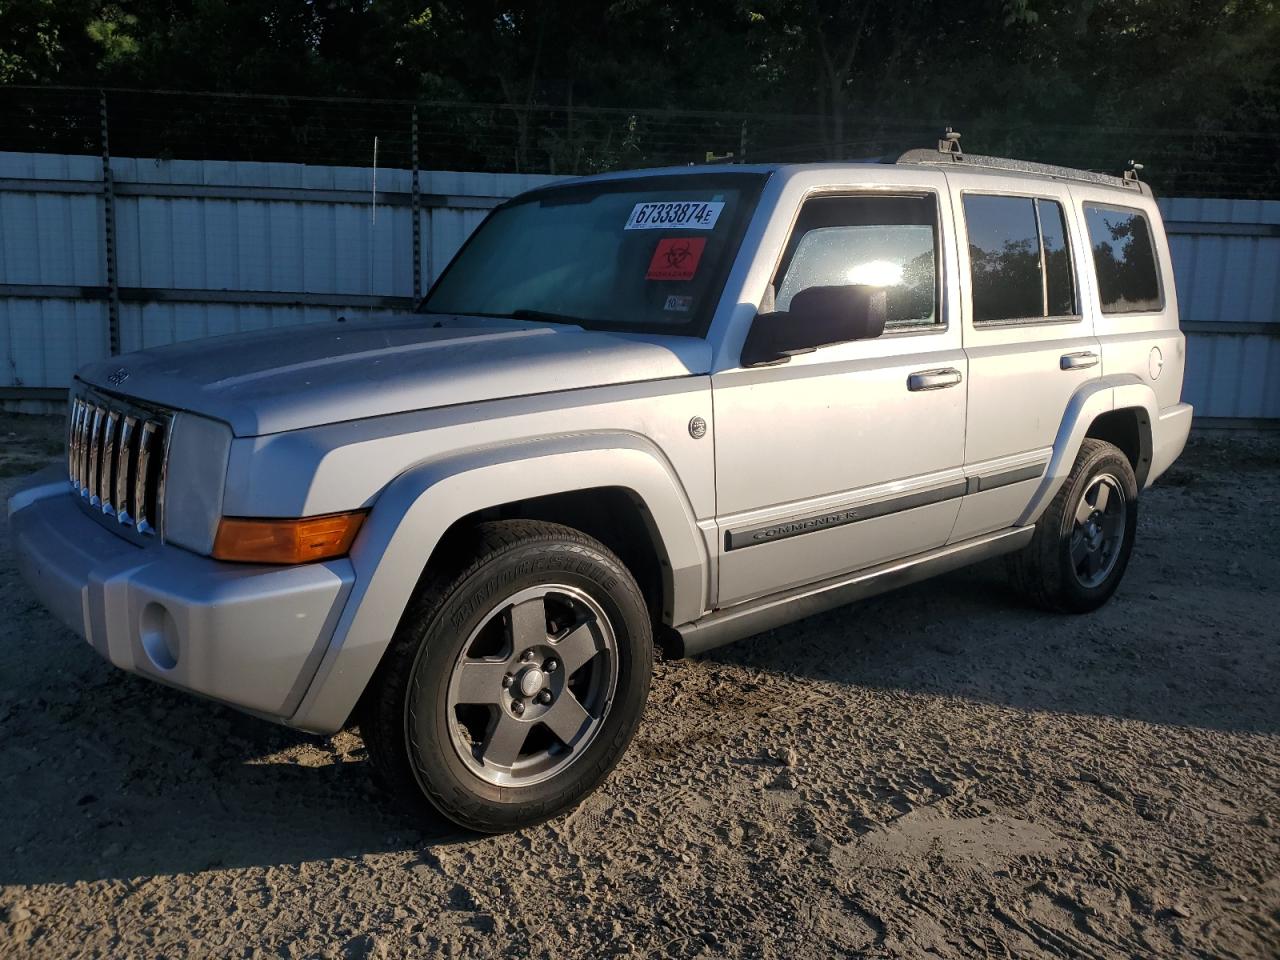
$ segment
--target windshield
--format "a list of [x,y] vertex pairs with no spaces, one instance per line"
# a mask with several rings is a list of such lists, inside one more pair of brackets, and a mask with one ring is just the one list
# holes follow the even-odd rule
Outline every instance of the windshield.
[[464,246],[420,306],[425,312],[493,316],[571,323],[594,329],[650,331],[700,335],[704,332],[765,178],[761,173],[729,173],[648,177],[550,188],[528,194],[496,209]]

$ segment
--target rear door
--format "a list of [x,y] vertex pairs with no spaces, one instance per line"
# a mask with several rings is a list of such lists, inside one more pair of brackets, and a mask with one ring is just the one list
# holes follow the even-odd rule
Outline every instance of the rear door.
[[1051,457],[1054,440],[1072,395],[1084,384],[1101,376],[1100,350],[1090,311],[1081,308],[1087,297],[1080,268],[1082,251],[1087,250],[1077,218],[1071,215],[1071,195],[1065,185],[1055,181],[947,171],[960,234],[959,250],[964,347],[969,366],[968,402],[964,464],[968,487],[951,540],[958,541],[1010,526],[1028,504]]

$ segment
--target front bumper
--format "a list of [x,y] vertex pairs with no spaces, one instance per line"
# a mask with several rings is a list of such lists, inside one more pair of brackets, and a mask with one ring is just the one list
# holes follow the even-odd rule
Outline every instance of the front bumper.
[[8,500],[12,542],[22,576],[46,608],[115,666],[282,722],[292,715],[314,675],[354,581],[354,572],[348,559],[287,567],[247,566],[216,561],[167,544],[138,546],[112,533],[86,516],[67,482],[64,467],[53,467],[28,479]]

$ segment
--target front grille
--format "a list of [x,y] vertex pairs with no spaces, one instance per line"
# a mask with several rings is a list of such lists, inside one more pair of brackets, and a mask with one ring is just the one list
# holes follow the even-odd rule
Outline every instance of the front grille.
[[171,418],[160,411],[146,409],[111,398],[90,396],[73,398],[69,416],[68,435],[68,474],[73,487],[89,507],[144,535],[157,535],[161,529],[167,447]]

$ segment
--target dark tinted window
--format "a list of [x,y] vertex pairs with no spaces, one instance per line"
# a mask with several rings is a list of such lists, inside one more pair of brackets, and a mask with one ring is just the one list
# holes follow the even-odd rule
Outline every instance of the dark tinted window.
[[1159,311],[1162,305],[1149,225],[1144,215],[1137,211],[1102,207],[1086,204],[1084,208],[1097,276],[1101,304],[1103,313]]
[[813,286],[860,285],[884,288],[887,293],[887,328],[939,324],[937,308],[936,201],[931,197],[832,197],[809,200],[803,207],[784,256],[775,287],[775,310],[786,311],[796,293]]
[[973,321],[989,322],[1077,315],[1072,264],[1063,208],[1054,200],[966,194],[963,201],[970,253]]
[[973,318],[975,322],[1044,317],[1044,297],[1039,242],[1034,201],[1028,198],[975,195],[964,195],[964,205],[971,264]]
[[1036,201],[1040,224],[1045,259],[1047,316],[1067,316],[1076,314],[1074,286],[1069,248],[1066,238],[1066,229],[1064,213],[1061,205],[1054,201],[1041,199]]

